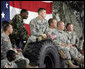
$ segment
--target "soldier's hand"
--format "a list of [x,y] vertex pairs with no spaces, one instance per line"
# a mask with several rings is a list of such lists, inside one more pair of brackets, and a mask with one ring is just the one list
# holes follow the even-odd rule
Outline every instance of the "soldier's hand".
[[42,34],[42,37],[46,39],[47,37],[47,35],[46,34]]
[[55,36],[54,36],[50,34],[48,34],[48,38],[49,36],[52,40],[55,39]]
[[68,46],[72,46],[73,45],[69,43]]
[[4,68],[8,68],[7,64],[6,66],[5,64]]
[[65,47],[67,45],[64,43],[62,43],[61,46]]

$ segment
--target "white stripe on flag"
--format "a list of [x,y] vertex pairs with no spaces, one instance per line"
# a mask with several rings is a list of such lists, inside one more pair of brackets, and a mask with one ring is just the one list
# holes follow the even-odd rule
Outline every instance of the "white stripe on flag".
[[[10,6],[10,19],[11,19],[15,16],[13,15],[20,14],[21,9]],[[29,12],[28,19],[24,19],[24,23],[29,24],[30,21],[34,18],[38,16],[38,14],[36,12],[28,11]],[[49,18],[52,18],[52,14],[47,14],[46,17],[47,21]]]

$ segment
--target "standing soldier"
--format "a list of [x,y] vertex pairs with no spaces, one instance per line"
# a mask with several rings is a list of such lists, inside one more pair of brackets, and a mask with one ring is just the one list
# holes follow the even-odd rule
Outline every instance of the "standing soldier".
[[[21,43],[19,42],[23,43],[23,41],[27,41],[28,37],[28,33],[26,29],[25,28],[25,24],[23,23],[23,19],[27,19],[28,17],[28,11],[26,9],[22,9],[20,13],[20,14],[15,15],[13,19],[12,20],[11,24],[12,24],[14,30],[12,34],[11,36],[10,34],[10,38],[12,42],[12,44],[14,44],[19,48],[20,48],[19,44]],[[22,43],[22,45],[23,45],[23,44]],[[22,46],[22,48],[23,48],[23,47]]]
[[46,33],[47,34],[48,27],[48,23],[46,19],[45,20],[46,13],[46,9],[42,8],[39,8],[38,11],[38,17],[37,17],[32,20],[31,20],[30,24],[31,32],[31,36],[30,36],[24,49],[25,50],[28,45],[28,43],[32,42],[36,42],[36,40],[40,37],[44,38],[45,40],[47,37]]
[[[67,29],[66,34],[67,32],[68,40],[69,38],[70,42],[72,45],[70,48],[70,53],[73,59],[79,62],[79,64],[84,63],[84,56],[79,52],[77,48],[79,43],[77,43],[78,39],[77,41],[78,38],[76,33],[75,35],[75,32],[73,30],[73,24],[72,23],[68,23],[66,27]],[[74,46],[78,45],[77,46],[77,47]]]

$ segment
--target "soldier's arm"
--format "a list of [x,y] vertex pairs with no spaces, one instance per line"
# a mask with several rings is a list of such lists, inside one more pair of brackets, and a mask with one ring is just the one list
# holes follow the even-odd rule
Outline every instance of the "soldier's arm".
[[74,38],[71,39],[71,43],[72,45],[77,47],[79,43],[79,38],[78,38],[76,33],[74,32],[72,36]]
[[19,34],[23,39],[27,39],[28,37],[28,33],[24,26],[22,21],[18,15],[16,15],[15,18],[16,28],[17,28],[19,33],[21,34]]
[[[40,32],[36,25],[36,22],[34,18],[32,21],[31,19],[29,26],[30,24],[31,34],[31,35],[36,36],[41,36],[42,34],[42,32]],[[37,33],[37,31],[38,31],[38,32]]]

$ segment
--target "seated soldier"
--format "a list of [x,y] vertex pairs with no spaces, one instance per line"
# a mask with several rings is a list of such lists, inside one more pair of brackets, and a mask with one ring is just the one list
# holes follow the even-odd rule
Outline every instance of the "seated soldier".
[[16,59],[16,55],[15,51],[11,50],[8,50],[6,55],[6,59],[1,60],[1,68],[17,68],[17,66],[14,61]]
[[2,21],[4,22],[3,27],[2,26],[3,32],[1,34],[1,59],[7,58],[6,57],[6,52],[11,49],[12,49],[11,40],[10,42],[9,36],[12,32],[13,30],[12,26],[9,22],[5,21]]
[[[60,21],[57,23],[57,35],[56,33],[57,36],[55,40],[53,41],[56,45],[62,58],[66,59],[63,61],[66,61],[66,64],[69,65],[70,68],[79,68],[79,66],[74,65],[71,60],[70,50],[70,46],[71,46],[70,42],[67,37],[66,33],[62,30],[64,30],[64,22]],[[63,56],[63,54],[64,54],[64,55]],[[63,57],[64,56],[66,57]]]
[[55,39],[57,35],[56,36],[57,31],[56,33],[57,29],[56,30],[57,26],[57,22],[56,19],[52,18],[51,17],[48,21],[49,25],[48,32],[48,37],[50,37],[53,41]]
[[[29,59],[25,58],[22,54],[22,52],[14,47],[13,49],[9,36],[12,32],[13,30],[12,26],[9,22],[5,21],[7,23],[3,23],[6,25],[3,25],[3,33],[1,35],[1,59],[5,59],[6,57],[6,52],[9,50],[13,50],[17,53],[16,57],[17,57],[15,60],[15,62],[20,63],[21,61],[19,60],[22,60],[26,62],[26,63],[25,67],[29,65]],[[21,68],[22,66],[24,64],[21,64]]]
[[47,34],[48,27],[48,23],[46,19],[45,20],[46,13],[46,9],[44,8],[39,8],[38,11],[38,17],[37,17],[32,20],[31,19],[30,25],[31,31],[31,35],[28,39],[27,44],[26,44],[24,49],[23,52],[24,52],[26,48],[27,48],[29,43],[32,42],[36,42],[37,39],[42,37],[42,38],[46,39],[47,37],[46,33]]
[[[73,31],[74,27],[73,29],[73,24],[72,23],[68,23],[66,27],[67,31],[66,31],[68,39],[71,41],[69,42],[73,45],[70,47],[70,53],[73,59],[79,62],[79,64],[84,63],[84,56],[79,52],[77,48],[78,48],[78,43],[77,44],[76,39],[78,41],[78,39],[77,34]],[[73,46],[76,45],[77,45],[77,47]]]

